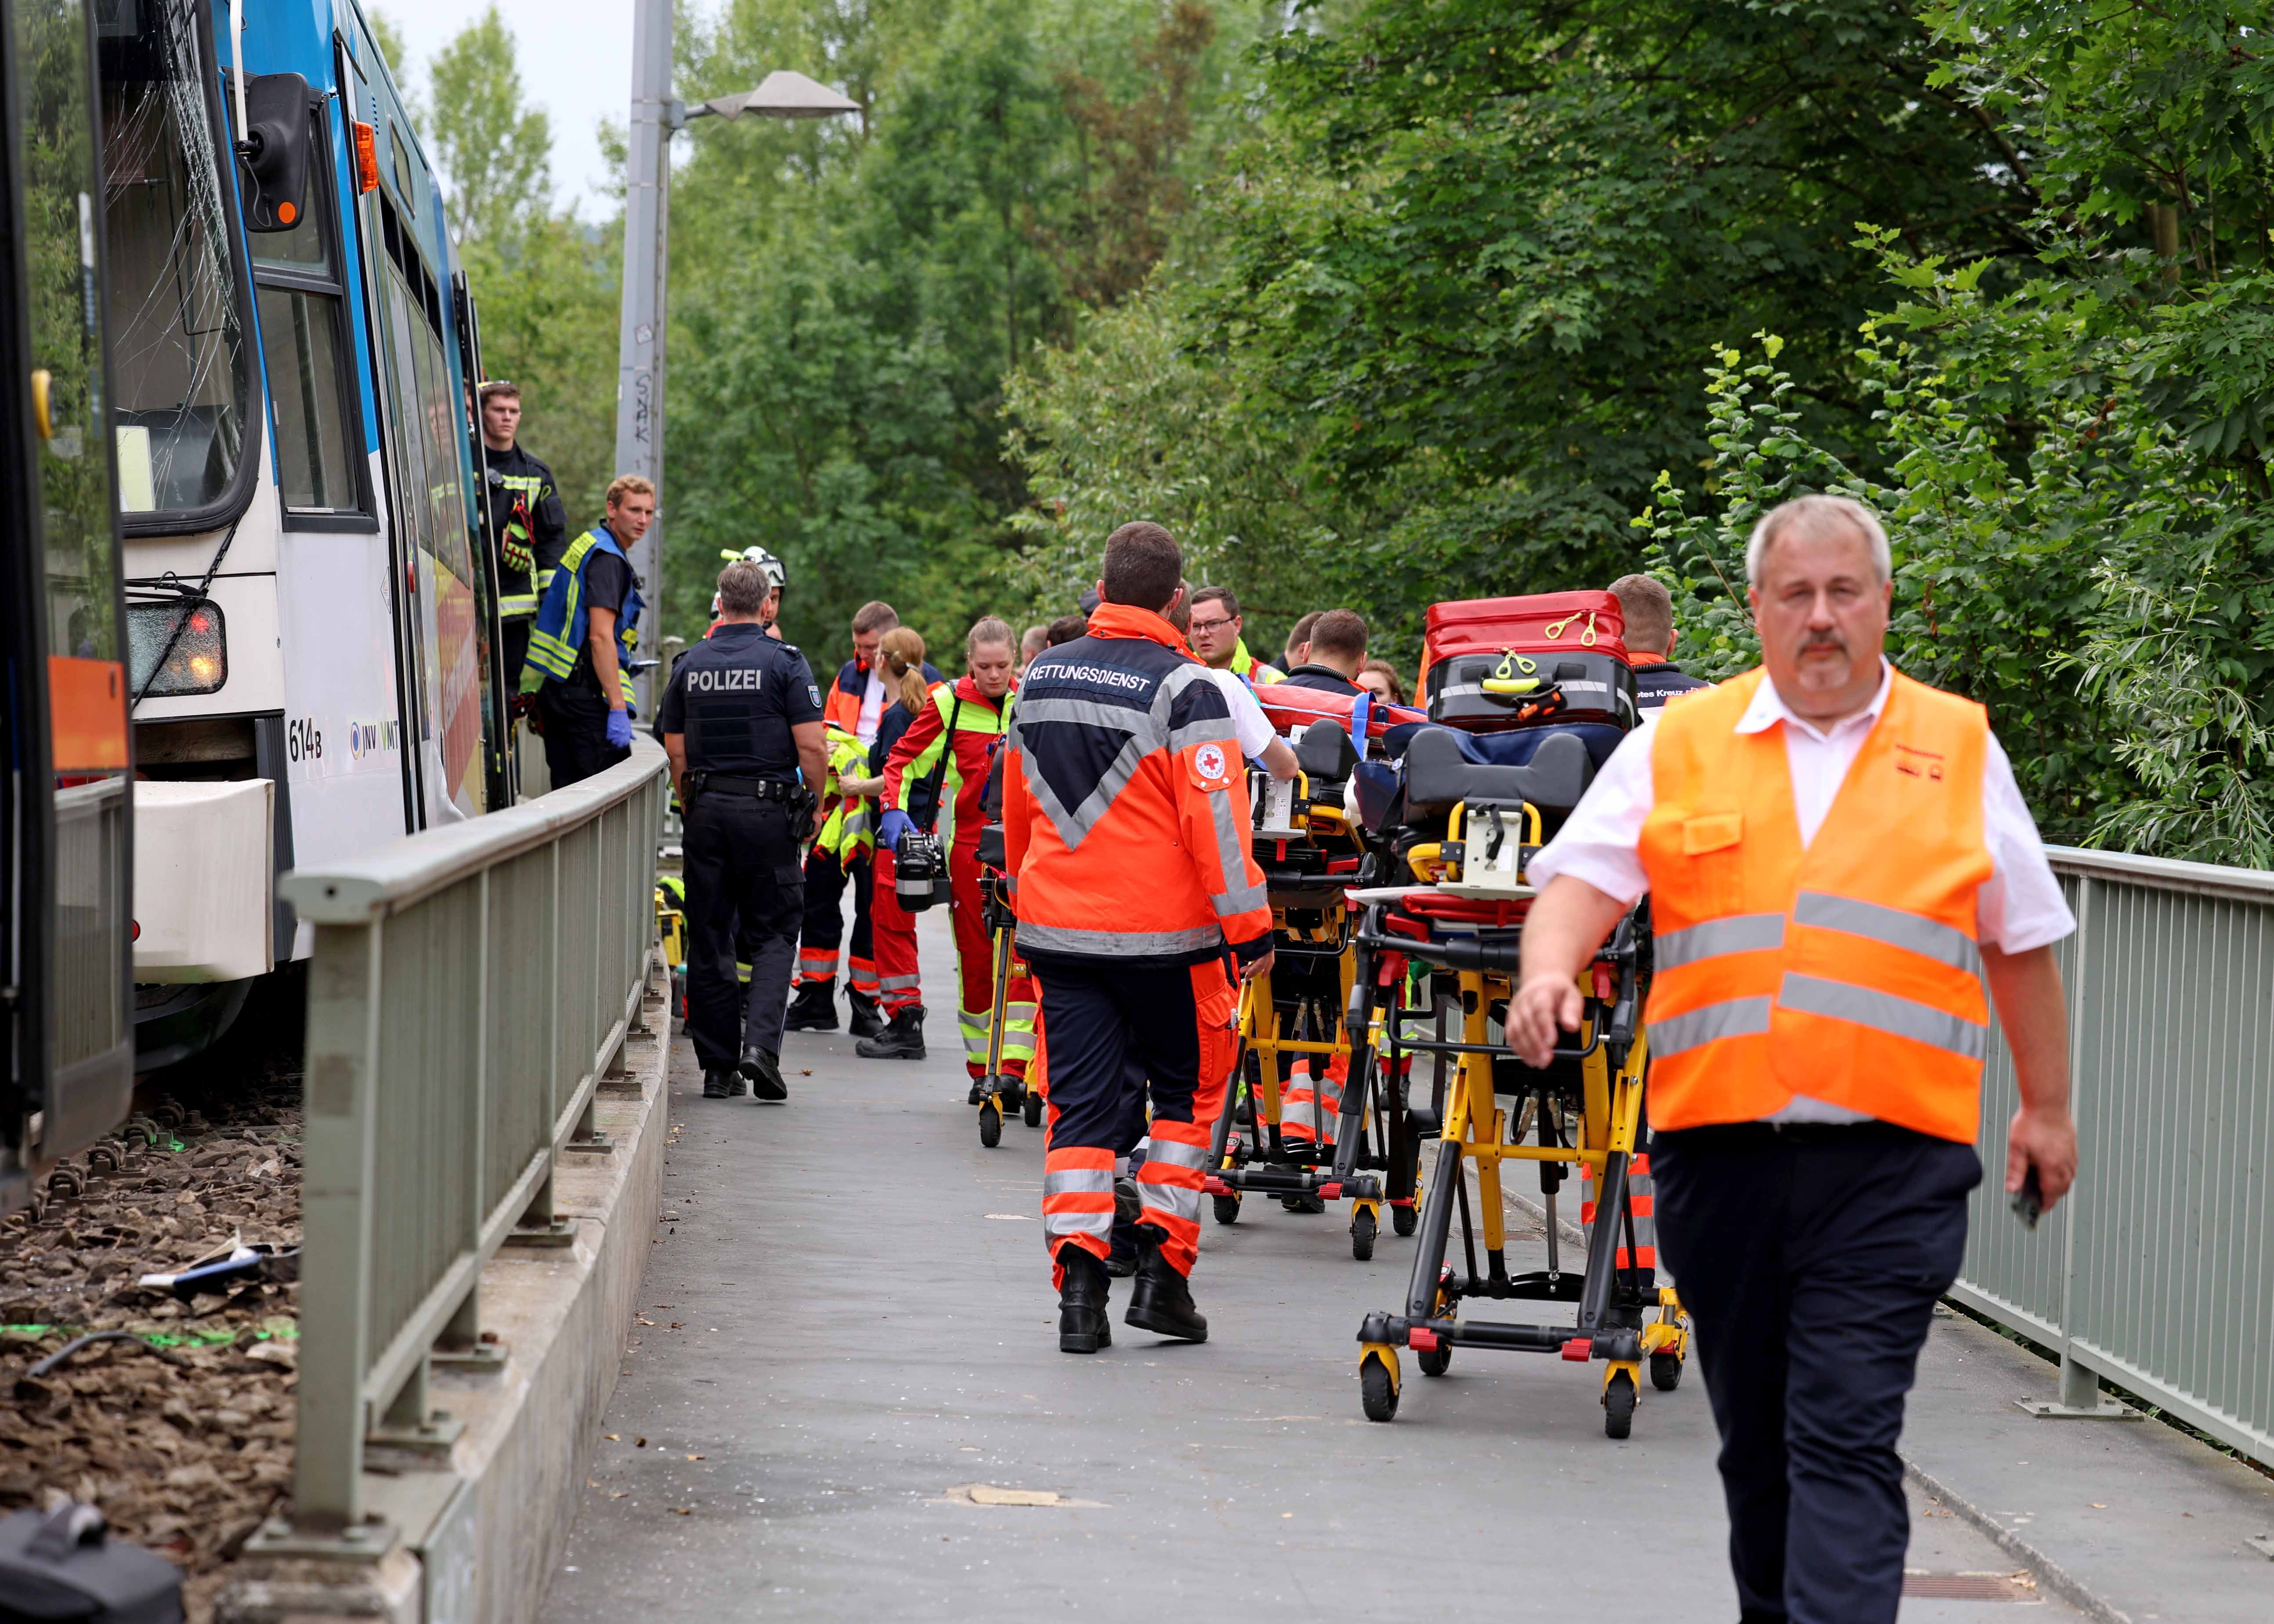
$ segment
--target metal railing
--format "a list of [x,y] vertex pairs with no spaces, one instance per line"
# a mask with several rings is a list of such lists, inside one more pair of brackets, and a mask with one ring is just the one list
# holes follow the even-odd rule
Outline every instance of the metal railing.
[[440,1449],[455,1433],[427,1410],[427,1363],[438,1349],[480,1358],[478,1282],[484,1262],[508,1239],[562,1244],[574,1231],[553,1214],[553,1173],[565,1147],[598,1148],[591,1123],[596,1088],[640,1019],[653,925],[654,848],[668,790],[664,751],[642,735],[630,759],[592,778],[510,809],[408,838],[364,859],[285,876],[282,891],[315,931],[308,1002],[304,1228],[294,1538],[320,1538],[326,1529],[364,1538],[360,1479],[365,1440]]
[[2087,1409],[2105,1378],[2261,1462],[2274,1462],[2274,1364],[2264,1352],[2274,1330],[2274,872],[2059,848],[2050,853],[2080,928],[2059,950],[2068,1006],[2081,1168],[2075,1192],[2030,1233],[2009,1217],[2002,1184],[2007,1126],[2017,1102],[2011,1056],[1995,1033],[1985,1070],[1979,1148],[1985,1177],[1973,1200],[1969,1251],[1954,1297],[2062,1354],[2061,1404]]

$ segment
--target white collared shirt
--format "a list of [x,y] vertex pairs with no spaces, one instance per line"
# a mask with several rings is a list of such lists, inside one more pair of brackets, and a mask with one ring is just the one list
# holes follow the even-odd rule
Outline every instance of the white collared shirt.
[[1250,761],[1260,763],[1263,753],[1277,733],[1246,681],[1228,669],[1206,667],[1212,680],[1224,694],[1242,755]]
[[872,664],[869,669],[856,723],[856,737],[864,748],[873,745],[879,729],[883,710],[886,702],[886,691],[879,664]]
[[[1648,891],[1648,879],[1638,853],[1639,836],[1656,798],[1651,756],[1660,711],[1653,713],[1619,745],[1562,829],[1528,865],[1527,882],[1540,888],[1559,873],[1579,879],[1629,906]],[[1993,873],[1977,892],[1977,938],[2006,953],[2016,953],[2047,945],[2076,929],[2002,747],[1993,734],[1989,739],[1983,778],[1983,824]],[[1822,730],[1793,714],[1765,676],[1734,732],[1758,733],[1781,722],[1796,819],[1803,846],[1813,840],[1867,735],[1879,720],[1892,690],[1893,669],[1883,661],[1882,682],[1866,710]],[[1861,1114],[1801,1095],[1766,1120],[1828,1122],[1863,1120]]]

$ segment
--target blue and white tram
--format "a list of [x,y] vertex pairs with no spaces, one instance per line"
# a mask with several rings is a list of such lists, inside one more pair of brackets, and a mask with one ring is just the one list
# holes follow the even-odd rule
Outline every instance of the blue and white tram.
[[355,0],[96,0],[116,393],[113,414],[125,567],[136,783],[135,966],[139,1063],[144,1070],[192,1055],[232,1021],[252,981],[309,951],[309,936],[275,892],[280,871],[364,852],[425,826],[479,816],[509,797],[508,720],[497,659],[497,613],[480,517],[472,382],[479,377],[472,310],[447,227],[440,185]]

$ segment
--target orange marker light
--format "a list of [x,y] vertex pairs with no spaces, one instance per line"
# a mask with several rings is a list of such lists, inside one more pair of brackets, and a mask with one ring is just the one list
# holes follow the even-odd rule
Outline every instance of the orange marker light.
[[376,151],[375,130],[372,124],[358,121],[353,125],[358,195],[376,190],[380,184],[380,172]]
[[296,205],[288,200],[279,204],[277,213],[279,221],[288,226],[293,224],[297,220],[298,214]]

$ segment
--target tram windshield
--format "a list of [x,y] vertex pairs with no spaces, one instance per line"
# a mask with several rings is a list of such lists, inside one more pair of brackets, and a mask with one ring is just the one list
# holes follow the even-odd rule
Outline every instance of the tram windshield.
[[121,511],[132,521],[146,515],[198,515],[223,502],[234,487],[243,455],[249,389],[248,349],[232,265],[226,184],[217,156],[215,75],[207,71],[199,11],[185,0],[97,0],[97,25],[106,163],[107,275],[119,397],[114,407]]

